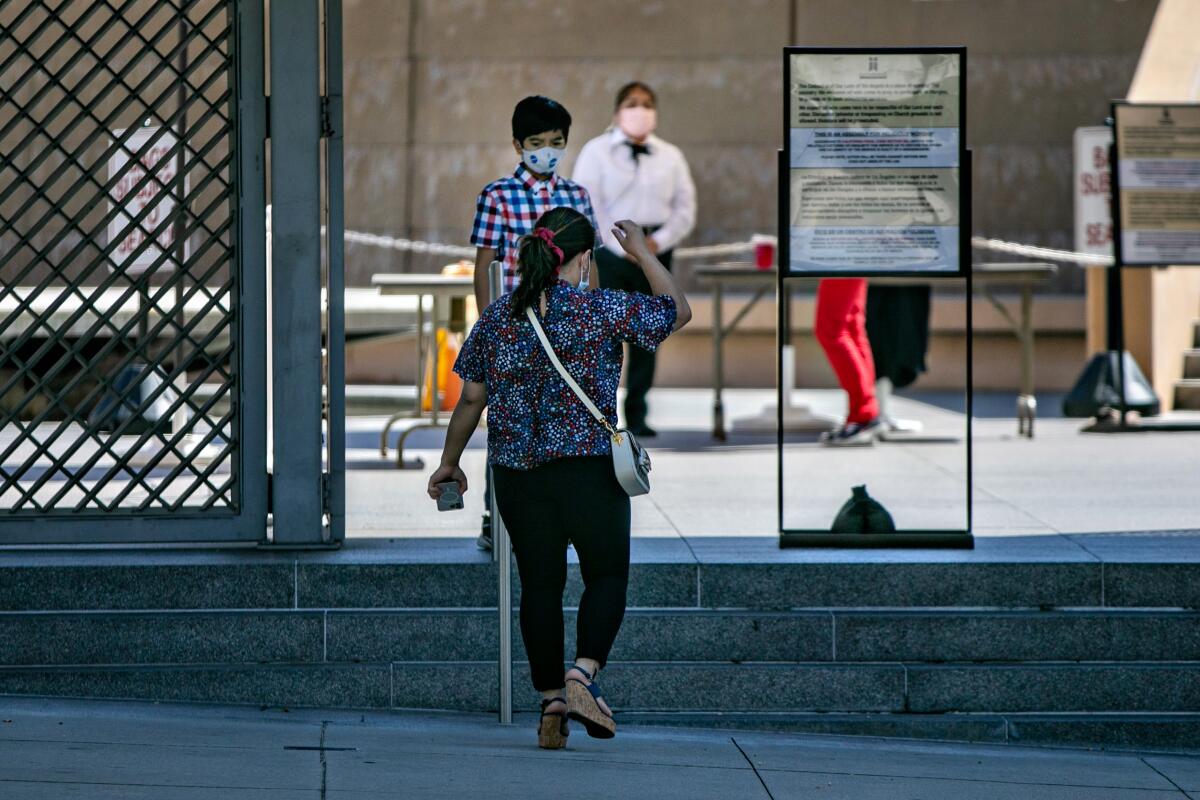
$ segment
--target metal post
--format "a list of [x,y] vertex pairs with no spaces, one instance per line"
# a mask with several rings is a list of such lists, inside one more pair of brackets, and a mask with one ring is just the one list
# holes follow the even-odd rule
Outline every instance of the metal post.
[[328,300],[326,344],[328,355],[328,428],[329,518],[327,537],[331,543],[343,542],[345,535],[345,421],[344,232],[342,76],[342,0],[324,0],[325,20],[325,72],[326,118],[324,122],[326,141],[326,219],[328,258],[327,296]]
[[273,282],[271,287],[273,359],[274,444],[273,477],[274,544],[319,546],[323,541],[322,462],[321,253],[319,51],[319,17],[317,0],[270,4],[271,135],[271,165]]
[[[512,724],[512,638],[511,543],[495,501],[494,482],[489,480],[490,495],[488,499],[493,539],[493,550],[498,566],[499,668],[499,723],[505,725]],[[498,262],[492,262],[489,267],[489,279],[490,295],[493,299],[497,298],[502,290],[502,265]]]
[[713,332],[713,372],[714,394],[713,421],[713,437],[720,441],[726,441],[726,434],[724,422],[724,412],[722,392],[723,388],[723,354],[724,338],[722,305],[723,295],[723,285],[720,279],[714,282],[712,298]]

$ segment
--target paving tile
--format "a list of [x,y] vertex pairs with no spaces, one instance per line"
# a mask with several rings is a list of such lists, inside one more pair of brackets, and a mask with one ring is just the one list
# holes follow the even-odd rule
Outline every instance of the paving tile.
[[1109,715],[1094,713],[1068,715],[1040,714],[1007,714],[1009,741],[1037,745],[1122,748],[1136,750],[1180,751],[1189,750],[1195,753],[1200,739],[1200,714],[1165,713],[1161,714],[1123,712]]
[[174,563],[145,559],[141,553],[132,552],[122,561],[110,557],[90,565],[28,562],[21,566],[8,566],[14,559],[0,558],[0,610],[220,608],[293,608],[294,568],[290,562],[275,560],[264,562],[228,560]]
[[252,749],[78,741],[74,742],[10,741],[3,742],[4,757],[0,772],[6,787],[10,781],[45,781],[59,783],[206,788],[211,796],[230,790],[257,790],[320,791],[320,761],[309,751],[284,750],[282,744]]
[[870,777],[815,773],[762,771],[761,775],[775,800],[798,800],[802,798],[819,797],[829,800],[895,800],[899,798],[919,798],[923,800],[961,800],[968,797],[972,800],[1130,800],[1160,797],[1165,799],[1180,797],[1177,791],[1151,793],[1144,790],[1121,788],[1100,788],[1092,786],[1067,786],[979,781],[971,779],[940,779],[897,777]]
[[304,563],[299,566],[298,583],[299,607],[307,608],[495,607],[497,592],[496,568],[490,564],[388,564]]
[[602,761],[598,763],[589,757],[596,746],[593,742],[575,743],[572,735],[571,751],[538,753],[532,742],[523,747],[521,756],[501,751],[489,756],[476,756],[468,770],[459,754],[430,754],[399,763],[385,756],[370,758],[358,753],[336,752],[328,754],[327,798],[395,797],[395,787],[403,787],[406,796],[428,800],[460,800],[464,797],[478,796],[506,800],[526,800],[548,786],[571,786],[603,792],[608,797],[647,797],[686,800],[722,800],[765,797],[761,785],[751,769],[741,769],[631,763],[615,765]]
[[1127,661],[1200,660],[1200,613],[1090,612],[896,612],[835,612],[837,658],[848,661]]
[[1115,607],[1137,607],[1200,608],[1200,563],[1105,563],[1104,570],[1105,605]]
[[227,611],[223,612],[155,613],[132,612],[0,613],[0,665],[297,662],[321,661],[322,655],[322,617],[321,613],[288,611]]
[[435,612],[415,610],[395,611],[348,611],[337,610],[329,612],[327,619],[326,657],[331,662],[348,661],[493,660],[498,657],[498,619],[496,610],[463,610]]
[[701,606],[713,608],[796,608],[864,606],[1057,607],[1098,606],[1100,602],[1100,568],[1095,563],[890,563],[726,564],[705,562],[701,566]]
[[1007,737],[1006,719],[998,715],[968,714],[939,715],[923,714],[809,712],[626,712],[620,717],[625,724],[689,728],[758,731],[804,735],[809,734],[898,738],[969,742],[1005,742]]
[[284,706],[388,707],[389,671],[387,665],[259,665],[255,666],[91,667],[0,668],[0,694],[41,695],[61,697],[120,698]]
[[969,746],[960,747],[893,742],[884,750],[866,750],[847,746],[845,741],[782,742],[752,734],[737,736],[740,746],[760,770],[795,771],[900,778],[969,779],[984,782],[1171,790],[1173,785],[1135,756],[1039,750],[1025,748]]
[[1005,712],[1037,711],[1042,712],[1070,711],[1179,712],[1200,710],[1200,662],[1182,664],[1060,665],[1037,665],[909,666],[908,671],[909,710],[917,712],[974,711]]
[[1160,756],[1146,755],[1144,761],[1186,791],[1200,791],[1200,758],[1194,757]]

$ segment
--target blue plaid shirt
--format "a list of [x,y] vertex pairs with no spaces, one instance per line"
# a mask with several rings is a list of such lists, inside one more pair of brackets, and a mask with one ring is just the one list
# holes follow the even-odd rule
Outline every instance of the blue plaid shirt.
[[503,291],[512,291],[518,283],[517,266],[519,238],[531,232],[538,218],[548,210],[562,206],[573,208],[586,216],[597,231],[599,245],[599,230],[587,190],[580,185],[558,175],[551,175],[547,181],[538,181],[522,162],[512,175],[501,178],[485,186],[478,197],[475,217],[470,242],[477,247],[496,249],[498,259],[503,263]]

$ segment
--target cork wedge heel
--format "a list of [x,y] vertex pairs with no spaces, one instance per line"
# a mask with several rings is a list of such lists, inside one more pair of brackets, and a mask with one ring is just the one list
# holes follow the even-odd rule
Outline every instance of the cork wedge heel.
[[573,669],[584,675],[588,679],[586,683],[576,678],[568,678],[566,682],[566,690],[568,710],[568,717],[581,723],[590,737],[604,739],[613,738],[616,733],[616,724],[612,716],[605,712],[598,702],[602,695],[600,688],[588,672],[576,665]]
[[552,712],[548,713],[546,709],[555,702],[566,704],[566,700],[561,697],[544,699],[541,703],[541,713],[538,732],[538,747],[544,749],[561,749],[566,746],[569,733],[568,720],[565,712]]

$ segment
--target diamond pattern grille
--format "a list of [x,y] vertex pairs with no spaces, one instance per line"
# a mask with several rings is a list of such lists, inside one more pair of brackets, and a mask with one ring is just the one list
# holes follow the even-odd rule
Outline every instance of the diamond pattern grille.
[[235,253],[234,0],[0,0],[0,515],[174,514],[238,510],[238,267]]

